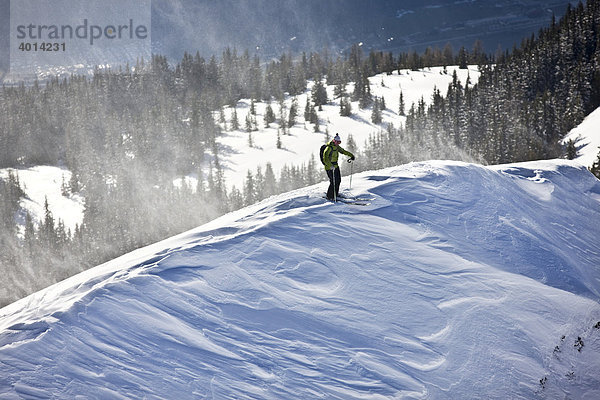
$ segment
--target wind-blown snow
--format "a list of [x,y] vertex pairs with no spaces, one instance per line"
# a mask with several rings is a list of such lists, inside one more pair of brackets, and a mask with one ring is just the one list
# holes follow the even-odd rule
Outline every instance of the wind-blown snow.
[[[255,104],[258,130],[251,133],[254,147],[250,147],[248,143],[249,134],[245,129],[245,121],[250,109],[251,99],[240,100],[236,107],[240,129],[233,131],[224,130],[223,135],[217,137],[217,141],[224,150],[219,156],[226,184],[241,189],[249,169],[254,174],[258,166],[265,172],[267,162],[271,164],[277,177],[284,165],[295,166],[306,164],[313,158],[319,163],[319,147],[338,132],[342,138],[342,146],[347,146],[348,137],[352,136],[358,148],[362,149],[369,136],[387,128],[388,124],[398,127],[404,124],[406,117],[399,115],[400,92],[402,92],[406,113],[422,99],[427,104],[431,104],[434,88],[445,94],[455,72],[458,79],[464,86],[468,80],[471,85],[476,84],[480,75],[477,66],[471,66],[467,69],[461,69],[457,66],[452,66],[445,69],[441,67],[426,68],[418,71],[405,70],[395,71],[391,74],[379,74],[369,78],[372,96],[385,98],[386,109],[382,111],[382,124],[375,124],[371,122],[372,107],[360,110],[358,101],[352,102],[352,117],[339,116],[340,99],[334,98],[334,85],[327,86],[329,102],[318,113],[320,124],[320,132],[314,132],[314,125],[304,121],[303,115],[307,99],[311,94],[312,82],[303,94],[296,96],[298,105],[298,115],[295,125],[289,129],[289,134],[281,133],[282,149],[277,149],[277,134],[280,129],[279,124],[273,123],[266,129],[264,120],[267,104],[259,101]],[[230,128],[232,109],[228,107],[225,111],[227,125],[223,128]],[[284,103],[287,111],[290,109],[293,97],[287,96]],[[273,101],[271,105],[275,114],[279,118],[279,104]],[[352,93],[354,87],[352,83],[347,86],[347,92]],[[209,174],[209,163],[205,162],[205,174]],[[207,161],[213,156],[207,153]]]
[[0,310],[0,398],[143,398],[332,399],[597,398],[600,392],[600,253],[596,238],[600,221],[600,182],[581,166],[564,160],[487,167],[457,162],[416,163],[354,176],[352,193],[375,198],[368,207],[329,203],[321,199],[324,184],[281,195],[228,215],[199,228],[129,254],[60,283]]
[[[315,133],[312,124],[304,122],[303,114],[307,96],[311,96],[309,90],[298,96],[298,112],[297,123],[289,129],[289,135],[281,135],[282,149],[276,147],[278,124],[273,122],[268,129],[264,125],[264,116],[267,104],[263,102],[256,102],[258,131],[252,132],[254,147],[248,146],[248,134],[245,130],[245,120],[250,108],[250,99],[244,99],[237,103],[238,117],[241,129],[234,131],[226,131],[216,139],[223,150],[219,156],[227,186],[242,189],[248,171],[255,173],[258,167],[265,171],[267,162],[271,164],[277,176],[285,165],[298,166],[309,163],[312,156],[318,164],[318,150],[326,140],[326,130],[332,138],[336,131],[342,135],[346,148],[348,137],[352,135],[358,147],[362,148],[369,135],[383,129],[390,123],[397,127],[404,123],[405,117],[399,115],[399,95],[402,90],[407,111],[422,98],[428,104],[436,87],[444,94],[456,71],[458,80],[465,84],[468,78],[472,85],[476,83],[480,75],[476,66],[471,66],[467,69],[461,69],[457,66],[449,66],[444,73],[442,66],[415,71],[406,70],[396,71],[392,75],[380,74],[369,78],[372,95],[385,98],[387,109],[382,112],[383,124],[373,124],[370,119],[371,108],[360,110],[356,101],[352,103],[353,117],[343,117],[339,115],[339,99],[333,99],[334,85],[327,86],[330,104],[323,106],[323,111],[319,112],[321,132]],[[74,231],[76,225],[83,222],[83,198],[79,193],[67,196],[60,194],[63,177],[68,183],[72,172],[62,168],[51,166],[36,166],[27,168],[13,169],[18,175],[27,197],[21,203],[23,211],[17,220],[20,231],[24,232],[24,211],[29,212],[36,224],[44,220],[44,201],[47,196],[50,209],[56,220],[62,219],[66,227]],[[186,179],[192,189],[196,187],[198,177],[190,175]],[[230,127],[232,109],[228,107],[226,111],[227,123]],[[6,179],[9,169],[0,169],[0,179]],[[288,112],[293,99],[288,96],[285,102]],[[279,105],[273,101],[272,106],[275,113],[279,115]],[[179,176],[173,183],[180,188],[182,182]],[[209,162],[205,162],[205,177],[209,172]],[[354,87],[351,83],[347,89],[351,93]],[[212,154],[207,153],[207,160],[212,159]]]
[[74,232],[77,225],[82,223],[84,210],[84,201],[82,196],[78,194],[66,194],[61,190],[64,183],[68,184],[71,178],[71,172],[63,168],[50,166],[37,166],[33,167],[14,169],[0,169],[0,179],[7,179],[9,172],[15,173],[26,196],[20,202],[22,210],[16,218],[22,235],[25,227],[25,212],[29,213],[34,223],[38,225],[44,220],[45,212],[45,204],[47,200],[49,209],[57,223],[62,220],[66,228]]

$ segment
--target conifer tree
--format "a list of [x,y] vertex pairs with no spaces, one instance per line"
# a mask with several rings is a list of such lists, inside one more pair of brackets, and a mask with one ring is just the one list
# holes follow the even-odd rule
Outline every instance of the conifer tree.
[[286,112],[286,108],[285,104],[283,100],[282,99],[279,103],[279,125],[284,134],[286,134],[287,124]]
[[24,240],[29,251],[31,252],[35,243],[36,239],[36,233],[34,224],[30,213],[26,211],[25,223]]
[[314,124],[318,123],[318,115],[314,105],[313,103],[310,107],[309,116],[309,121]]
[[227,130],[226,123],[226,121],[224,109],[225,108],[221,107],[219,109],[219,122],[223,127],[223,129]]
[[371,120],[374,124],[378,124],[382,122],[382,115],[380,107],[381,107],[381,102],[379,98],[377,97],[376,96],[373,105],[371,116]]
[[40,227],[40,238],[43,245],[47,248],[54,248],[58,243],[58,236],[55,227],[55,221],[51,211],[49,209],[49,205],[48,200],[46,195],[44,206],[44,219]]
[[468,53],[464,46],[462,46],[459,51],[457,58],[457,65],[458,63],[460,69],[467,69],[468,61]]
[[245,122],[245,128],[247,132],[252,132],[253,130],[253,122],[252,115],[250,112],[246,115]]
[[398,114],[401,116],[405,116],[405,104],[404,99],[403,92],[401,89],[399,96],[399,109]]
[[454,62],[454,57],[452,45],[450,43],[446,43],[446,44],[443,49],[442,53],[443,57],[442,66],[443,64],[444,68],[450,65]]
[[363,109],[368,107],[372,101],[370,85],[367,74],[363,72],[363,73],[359,74],[359,78],[357,82],[355,82],[355,86],[353,94],[353,99],[359,101],[359,107]]
[[274,172],[273,171],[272,165],[269,161],[266,165],[264,180],[264,196],[265,198],[273,195],[277,193],[277,184]]
[[234,209],[239,209],[243,207],[245,203],[244,202],[244,198],[242,193],[234,186],[231,189],[229,196],[229,202]]
[[292,100],[290,107],[288,118],[287,126],[290,128],[294,126],[296,122],[296,118],[298,114],[298,102],[296,97],[295,96]]
[[233,107],[232,115],[231,120],[231,129],[234,131],[239,130],[239,122],[238,118],[237,111],[236,107]]
[[342,116],[346,116],[347,117],[352,115],[352,108],[350,100],[347,96],[343,96],[340,100],[340,110],[339,114]]
[[311,106],[310,101],[308,95],[306,101],[306,102],[304,110],[304,117],[305,121],[309,122],[311,119]]
[[271,123],[274,123],[276,119],[275,114],[272,108],[270,103],[268,103],[266,109],[265,113],[264,118],[265,127],[268,128],[269,127]]
[[590,168],[590,172],[599,179],[600,179],[600,152],[599,152],[596,160]]
[[316,107],[320,107],[328,103],[328,98],[326,89],[323,83],[321,78],[316,78],[313,87],[311,91],[311,96],[312,102]]
[[340,99],[345,96],[346,96],[347,92],[346,91],[346,83],[341,81],[335,85],[334,90],[334,98],[340,98]]
[[256,203],[256,190],[254,178],[252,171],[248,170],[244,187],[243,195],[244,197],[244,205],[250,205]]
[[566,147],[567,155],[567,159],[572,160],[576,158],[577,156],[577,150],[574,141],[571,139],[569,139],[567,143],[567,149]]

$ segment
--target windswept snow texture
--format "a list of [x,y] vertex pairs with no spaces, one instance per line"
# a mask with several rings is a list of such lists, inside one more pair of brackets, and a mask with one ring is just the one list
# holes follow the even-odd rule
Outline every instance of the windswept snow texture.
[[218,219],[205,226],[132,253],[81,274],[0,310],[0,398],[76,398],[343,399],[600,398],[600,249],[596,241],[600,219],[600,182],[582,167],[563,160],[488,167],[454,162],[417,163],[354,176],[352,193],[375,197],[368,207],[324,202],[324,184],[275,197]]

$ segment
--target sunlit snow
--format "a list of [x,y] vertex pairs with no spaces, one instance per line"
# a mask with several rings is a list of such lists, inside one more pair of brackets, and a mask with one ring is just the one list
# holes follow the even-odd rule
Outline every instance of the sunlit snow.
[[74,232],[76,225],[82,223],[84,208],[84,199],[80,194],[64,193],[62,187],[71,180],[71,172],[63,168],[51,166],[34,166],[36,167],[0,169],[0,179],[7,179],[10,170],[18,177],[21,186],[26,196],[20,201],[23,212],[19,214],[17,223],[23,234],[25,220],[24,212],[28,212],[32,218],[33,222],[37,225],[43,221],[45,213],[45,205],[47,200],[49,210],[53,215],[56,223],[61,219],[66,228]]
[[366,207],[328,202],[322,200],[323,184],[280,195],[225,216],[196,229],[126,255],[0,309],[0,398],[85,398],[334,399],[599,398],[600,392],[600,249],[594,240],[600,221],[600,182],[576,162],[549,161],[487,167],[464,163],[436,161],[410,164],[354,176],[352,190],[343,192],[373,199]]
[[600,150],[600,107],[586,117],[582,123],[571,131],[564,139],[562,143],[566,143],[570,140],[573,140],[578,150],[578,155],[577,160],[585,166],[591,167],[594,162],[597,161]]

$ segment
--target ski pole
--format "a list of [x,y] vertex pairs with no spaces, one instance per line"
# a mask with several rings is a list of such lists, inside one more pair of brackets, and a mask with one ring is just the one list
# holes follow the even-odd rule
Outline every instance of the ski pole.
[[352,188],[352,179],[353,171],[352,173],[353,167],[352,159],[349,159],[348,162],[349,164],[350,162],[351,170],[349,184],[349,190],[353,189]]
[[334,167],[332,171],[333,181],[334,202],[337,202],[336,186],[335,173],[335,169]]

